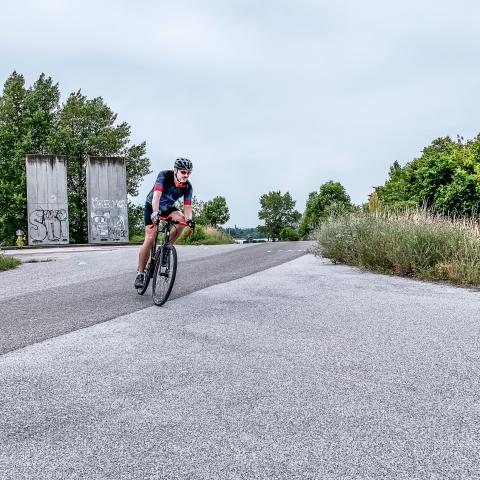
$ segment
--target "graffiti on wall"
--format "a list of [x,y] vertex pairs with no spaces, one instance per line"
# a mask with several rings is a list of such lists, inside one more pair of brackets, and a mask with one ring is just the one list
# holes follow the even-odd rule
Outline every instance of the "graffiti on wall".
[[92,197],[92,208],[95,209],[99,208],[102,209],[110,209],[117,208],[126,210],[127,208],[127,203],[126,201],[122,199],[118,200],[113,200],[99,199],[98,197],[94,197],[93,199]]
[[45,241],[56,242],[68,242],[68,221],[66,209],[59,209],[45,210],[41,208],[38,208],[29,214],[29,233],[31,241],[35,243],[40,243]]
[[125,200],[106,200],[93,197],[91,204],[91,235],[93,241],[128,241],[127,220],[127,204]]

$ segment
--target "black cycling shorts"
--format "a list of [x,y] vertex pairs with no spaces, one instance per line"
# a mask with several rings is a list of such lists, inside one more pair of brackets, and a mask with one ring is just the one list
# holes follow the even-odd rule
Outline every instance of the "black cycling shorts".
[[[146,201],[145,205],[144,214],[144,220],[145,226],[152,225],[153,223],[151,219],[151,215],[153,212],[152,205]],[[160,214],[162,217],[166,217],[175,211],[180,211],[175,207],[171,207],[164,211],[161,211]]]

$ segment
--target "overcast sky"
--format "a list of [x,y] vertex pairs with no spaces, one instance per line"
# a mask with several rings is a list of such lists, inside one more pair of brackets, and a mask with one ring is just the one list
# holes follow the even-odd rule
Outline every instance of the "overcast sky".
[[263,0],[92,1],[26,0],[19,2],[0,0],[0,80],[2,85],[14,69],[25,76],[28,86],[43,72],[59,83],[63,101],[70,92],[80,89],[90,98],[101,96],[118,115],[118,119],[132,125],[132,142],[145,141],[154,173],[146,177],[135,202],[142,203],[158,172],[171,167],[176,156],[186,156],[195,163],[191,180],[197,197],[206,201],[218,195],[225,196],[232,216],[227,225],[258,226],[259,196],[273,190],[289,191],[302,213],[309,193],[328,180],[341,181],[355,204],[366,202],[373,186],[383,183],[394,160],[404,164],[417,156],[435,138],[446,135],[470,138],[479,133],[480,117],[480,1],[404,0],[395,3],[383,0]]

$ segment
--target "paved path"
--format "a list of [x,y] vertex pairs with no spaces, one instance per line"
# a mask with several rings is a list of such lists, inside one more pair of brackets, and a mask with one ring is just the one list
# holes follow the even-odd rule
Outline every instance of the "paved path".
[[0,479],[9,479],[331,479],[479,479],[480,442],[480,299],[477,291],[365,273],[308,255],[250,276],[207,288],[168,302],[164,308],[150,307],[0,356]]
[[[38,264],[27,264],[2,276],[5,281],[3,297],[0,301],[0,311],[5,315],[0,325],[0,354],[34,343],[146,308],[152,304],[151,295],[138,296],[133,288],[138,248],[117,248],[93,252],[85,249],[81,254],[56,253],[46,257],[56,262],[46,262],[45,266]],[[170,299],[178,298],[208,286],[240,278],[304,255],[311,243],[307,242],[278,242],[245,247],[238,245],[229,245],[209,248],[179,247],[179,266],[176,281]]]

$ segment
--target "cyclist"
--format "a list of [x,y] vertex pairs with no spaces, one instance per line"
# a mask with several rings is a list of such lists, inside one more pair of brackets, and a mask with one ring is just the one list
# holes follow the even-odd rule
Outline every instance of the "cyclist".
[[[192,217],[192,209],[191,204],[193,191],[192,186],[188,179],[193,169],[193,164],[188,158],[176,158],[174,165],[174,169],[162,171],[158,174],[154,187],[149,193],[146,199],[144,214],[145,230],[145,238],[139,252],[137,274],[134,285],[136,289],[143,287],[145,280],[145,269],[155,237],[156,232],[155,227],[158,221],[159,216],[165,217],[170,216],[179,221],[186,222],[193,230],[194,224]],[[184,227],[174,226],[170,234],[170,243],[174,244]],[[182,196],[184,200],[184,213],[180,212],[175,206],[175,202]]]

